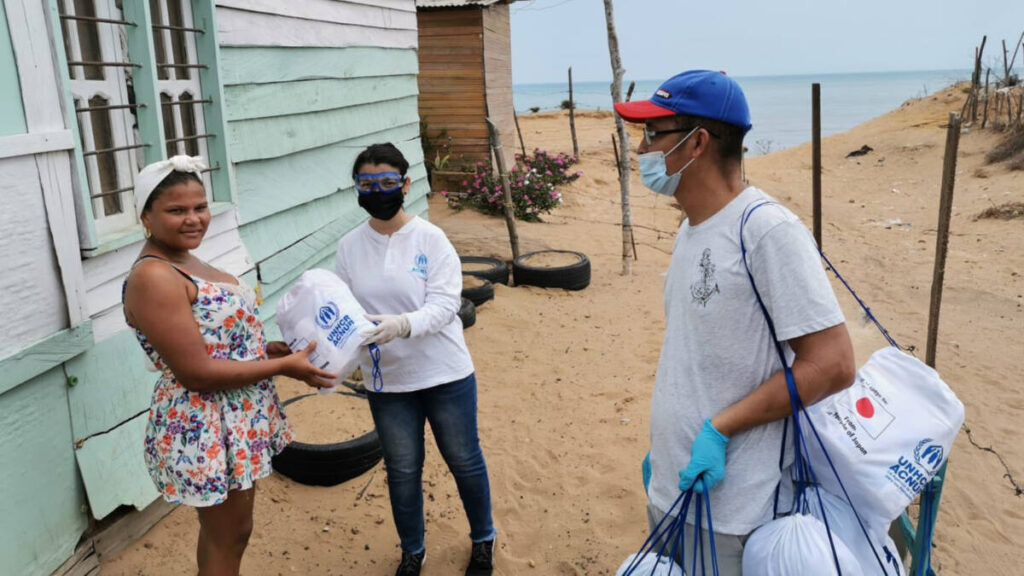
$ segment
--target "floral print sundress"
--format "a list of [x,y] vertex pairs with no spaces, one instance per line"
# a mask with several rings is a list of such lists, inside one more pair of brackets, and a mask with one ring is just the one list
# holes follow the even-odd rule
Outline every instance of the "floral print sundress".
[[[199,507],[216,505],[226,500],[229,491],[249,489],[259,479],[272,473],[271,458],[292,441],[292,434],[271,378],[238,389],[202,393],[190,391],[180,384],[141,331],[134,329],[140,344],[155,368],[162,372],[152,396],[144,448],[144,457],[151,479],[166,501]],[[210,281],[191,275],[167,262],[198,287],[198,295],[192,306],[192,311],[210,358],[253,361],[265,358],[266,345],[255,291],[240,281],[238,285]]]

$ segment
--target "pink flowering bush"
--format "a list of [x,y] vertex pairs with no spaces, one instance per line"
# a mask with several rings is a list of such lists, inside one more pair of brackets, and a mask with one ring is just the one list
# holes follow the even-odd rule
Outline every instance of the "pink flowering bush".
[[[515,154],[516,165],[508,174],[516,219],[539,222],[541,213],[549,213],[562,202],[562,196],[557,190],[558,186],[578,179],[583,173],[570,168],[578,161],[576,157],[559,153],[553,156],[542,150],[535,149],[533,155]],[[450,207],[457,210],[470,207],[486,214],[503,214],[505,197],[500,176],[488,163],[478,162],[472,177],[463,181],[459,191],[440,191]]]

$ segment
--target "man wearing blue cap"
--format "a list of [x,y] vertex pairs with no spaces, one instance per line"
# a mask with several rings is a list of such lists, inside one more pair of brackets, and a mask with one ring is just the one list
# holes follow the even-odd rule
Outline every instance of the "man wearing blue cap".
[[[740,245],[740,221],[746,207],[771,198],[756,187],[744,185],[741,177],[742,141],[752,125],[746,99],[738,84],[721,72],[688,70],[664,82],[649,100],[615,104],[616,112],[626,121],[644,124],[644,138],[637,150],[642,183],[656,193],[674,197],[687,217],[679,228],[665,284],[666,331],[652,398],[651,450],[644,464],[649,501],[648,515],[652,530],[683,489],[709,490],[720,575],[740,575],[743,544],[754,529],[772,519],[775,488],[784,481],[783,494],[789,496],[789,473],[779,471],[784,419],[792,412],[785,379],[772,338],[744,266]],[[853,351],[844,320],[808,230],[790,210],[773,203],[754,212],[742,230],[752,275],[790,361],[801,399],[809,405],[852,384],[855,373]],[[789,449],[782,467],[788,468],[793,459]],[[789,510],[785,500],[779,510]]]

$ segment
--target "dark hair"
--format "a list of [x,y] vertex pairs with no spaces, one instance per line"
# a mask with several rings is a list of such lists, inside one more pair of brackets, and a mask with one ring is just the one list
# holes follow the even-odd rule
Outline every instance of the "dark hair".
[[399,170],[400,175],[405,176],[409,167],[409,163],[399,149],[390,143],[380,143],[371,145],[358,155],[354,162],[352,169],[352,174],[353,178],[359,173],[359,169],[364,165],[368,164],[372,165],[387,164],[393,166]]
[[743,147],[743,141],[745,134],[744,128],[739,126],[712,119],[687,115],[676,115],[678,127],[690,127],[699,126],[707,130],[717,142],[716,146],[720,168],[729,170],[731,163],[737,167],[742,159]]
[[147,199],[142,212],[151,210],[153,203],[164,190],[180,184],[185,184],[190,181],[194,181],[202,186],[203,184],[201,179],[196,173],[179,171],[175,170],[163,179],[154,189]]

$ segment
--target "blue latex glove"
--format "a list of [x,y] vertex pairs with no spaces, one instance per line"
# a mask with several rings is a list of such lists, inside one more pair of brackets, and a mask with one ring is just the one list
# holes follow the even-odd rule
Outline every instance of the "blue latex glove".
[[643,483],[645,491],[649,493],[649,487],[651,479],[652,472],[650,460],[650,451],[648,451],[644,458],[642,462],[642,473]]
[[699,476],[704,481],[697,484],[696,491],[701,492],[709,490],[725,477],[725,465],[726,449],[729,439],[716,430],[707,418],[702,429],[695,439],[691,451],[691,458],[686,468],[679,471],[679,489],[685,492],[692,487]]

